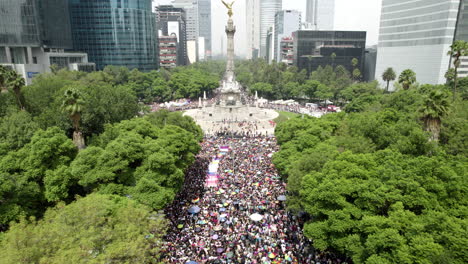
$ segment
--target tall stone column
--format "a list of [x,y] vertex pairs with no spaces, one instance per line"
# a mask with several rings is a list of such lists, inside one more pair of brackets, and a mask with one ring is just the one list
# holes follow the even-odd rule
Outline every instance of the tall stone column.
[[227,60],[226,73],[232,75],[234,71],[234,36],[236,31],[236,27],[234,25],[233,19],[229,17],[227,25],[225,30],[227,35]]

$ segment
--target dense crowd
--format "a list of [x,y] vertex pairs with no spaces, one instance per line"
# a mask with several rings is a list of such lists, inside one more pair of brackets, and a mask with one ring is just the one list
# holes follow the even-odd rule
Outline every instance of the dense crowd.
[[[271,157],[278,149],[275,139],[271,137],[234,138],[230,137],[208,137],[202,144],[204,155],[198,157],[196,164],[189,170],[184,189],[172,206],[167,209],[166,213],[171,222],[162,259],[167,263],[185,263],[192,261],[200,263],[343,263],[327,254],[315,254],[308,241],[302,234],[300,221],[285,209],[285,186],[271,162]],[[204,181],[207,174],[207,158],[212,159],[219,159],[219,182],[217,187],[204,187]],[[221,158],[219,149],[223,146],[229,146],[229,151]],[[198,212],[188,213],[194,207],[200,208]],[[254,219],[254,215],[262,219]]]

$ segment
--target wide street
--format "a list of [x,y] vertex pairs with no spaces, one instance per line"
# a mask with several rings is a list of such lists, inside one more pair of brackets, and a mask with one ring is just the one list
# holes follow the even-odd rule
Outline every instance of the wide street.
[[[201,163],[196,163],[197,168],[191,168],[202,175],[195,176],[189,172],[191,183],[186,183],[182,196],[186,201],[177,200],[166,212],[173,222],[167,237],[166,258],[167,263],[184,263],[191,261],[198,263],[310,263],[307,245],[295,216],[288,213],[285,209],[285,185],[271,162],[271,158],[278,148],[274,137],[237,138],[212,137],[204,139],[201,159],[209,157],[209,164],[206,171],[200,170]],[[204,193],[199,196],[190,194],[199,192],[201,182],[205,183]]]

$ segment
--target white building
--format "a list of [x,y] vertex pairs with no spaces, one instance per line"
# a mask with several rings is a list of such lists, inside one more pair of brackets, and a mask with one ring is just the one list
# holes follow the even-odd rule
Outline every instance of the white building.
[[260,52],[260,57],[266,57],[267,53],[267,35],[270,28],[274,26],[275,20],[275,14],[282,9],[282,0],[260,0]]
[[310,29],[319,30],[336,30],[336,19],[339,18],[335,15],[336,13],[336,0],[307,0],[306,13],[306,22],[311,25]]
[[460,0],[426,0],[422,1],[408,0],[383,0],[382,7],[382,13],[380,23],[380,31],[377,58],[377,63],[375,76],[376,80],[382,81],[382,74],[388,67],[392,67],[398,76],[404,69],[412,69],[416,74],[417,81],[422,84],[442,84],[446,82],[444,75],[449,68],[450,58],[447,54],[454,39],[455,28],[457,21],[457,17],[460,6]]
[[260,47],[260,0],[246,0],[246,31],[247,53],[247,59],[257,58]]
[[0,59],[0,64],[14,70],[24,77],[26,85],[31,84],[34,76],[42,73],[51,72],[51,66],[53,65],[59,69],[63,69],[76,70],[90,72],[95,70],[95,63],[88,63],[88,54],[77,52],[66,52],[62,49],[47,49],[40,47],[18,47],[12,48],[8,47],[4,47],[5,53],[5,58]]
[[294,10],[283,10],[277,12],[275,16],[275,22],[273,42],[273,59],[278,62],[282,62],[281,43],[283,38],[288,38],[292,37],[292,33],[296,31],[301,29],[301,12]]

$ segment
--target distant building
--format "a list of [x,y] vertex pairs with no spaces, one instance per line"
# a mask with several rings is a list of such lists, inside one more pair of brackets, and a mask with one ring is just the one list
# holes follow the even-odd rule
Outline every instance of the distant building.
[[260,0],[246,0],[246,32],[247,54],[247,59],[253,59],[257,58],[259,54],[260,44]]
[[[462,0],[460,3],[457,22],[455,32],[455,40],[460,40],[467,41],[468,43],[468,0]],[[468,77],[468,56],[466,56],[461,58],[461,64],[459,68],[458,69],[458,77],[462,78],[464,77]],[[451,59],[451,64],[450,62],[451,67],[454,67],[453,63],[453,59]]]
[[[154,16],[151,11],[151,0],[128,1],[114,0],[68,0],[70,4],[71,24],[74,49],[87,52],[91,61],[95,62],[98,70],[102,70],[106,65],[124,66],[131,69],[135,68],[144,71],[153,70],[157,68],[157,43]],[[59,23],[60,19],[55,19],[55,23]]]
[[293,66],[294,62],[294,42],[292,38],[293,37],[286,37],[281,39],[280,46],[280,53],[281,57],[280,62],[287,64],[289,66]]
[[273,27],[270,27],[267,32],[266,43],[266,51],[265,58],[268,63],[271,63],[274,59],[274,31],[275,31]]
[[275,14],[282,9],[282,0],[260,0],[260,53],[260,57],[265,58],[267,54],[267,38],[268,30],[274,25],[275,21]]
[[373,46],[369,48],[366,48],[365,53],[364,62],[365,66],[364,67],[363,77],[364,81],[370,82],[375,80],[375,75],[377,56],[377,46]]
[[174,33],[170,36],[159,36],[159,66],[162,68],[167,68],[165,69],[174,68],[177,66],[177,47],[178,43],[177,41],[177,37]]
[[[417,82],[425,84],[442,84],[446,82],[444,75],[449,68],[450,58],[447,54],[455,37],[455,29],[460,8],[464,6],[459,0],[429,0],[425,1],[403,0],[396,1],[392,0],[383,0],[380,24],[380,30],[375,78],[380,81],[382,74],[387,68],[392,67],[398,75],[405,69],[412,69],[416,74]],[[466,27],[461,26],[459,37],[466,36]],[[460,21],[458,25],[466,25],[467,21]],[[466,15],[461,15],[462,20],[466,20]]]
[[283,38],[291,37],[293,32],[301,29],[301,12],[294,10],[283,10],[277,12],[275,16],[275,27],[273,39],[273,45],[274,49],[273,54],[273,59],[278,62],[282,61],[282,54],[280,45]]
[[64,50],[71,50],[73,47],[69,15],[69,6],[67,1],[46,0],[38,1],[10,0],[12,1],[0,1],[0,64],[5,66],[18,72],[25,78],[26,84],[30,84],[34,76],[38,74],[51,71],[50,66],[55,65],[59,68],[66,68],[72,70],[80,70],[91,71],[95,69],[95,65],[88,62],[88,57],[86,53],[68,52]]
[[[366,38],[366,32],[360,31],[326,31],[304,30],[300,30],[293,33],[294,45],[294,63],[300,70],[305,69],[310,73],[320,66],[324,67],[328,65],[333,66],[343,65],[348,71],[352,72],[351,59],[356,58],[359,62],[358,68],[364,73],[364,58]],[[332,54],[337,55],[333,60]]]
[[335,30],[336,10],[335,11],[336,5],[336,0],[307,0],[306,9],[306,22],[311,25],[313,30]]
[[175,35],[177,38],[177,65],[187,65],[188,63],[187,43],[186,34],[186,29],[185,10],[181,8],[176,8],[170,5],[161,5],[156,8],[157,25],[158,33],[159,37],[164,36],[170,36]]
[[[200,52],[199,53],[199,59],[202,60],[211,58],[212,52],[212,29],[211,25],[212,21],[211,10],[211,0],[198,0],[199,30],[199,40],[198,44]],[[204,42],[200,42],[202,37]],[[203,51],[203,55],[201,51]]]

